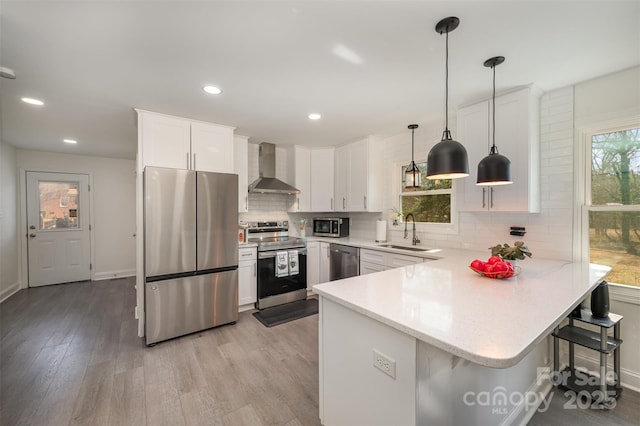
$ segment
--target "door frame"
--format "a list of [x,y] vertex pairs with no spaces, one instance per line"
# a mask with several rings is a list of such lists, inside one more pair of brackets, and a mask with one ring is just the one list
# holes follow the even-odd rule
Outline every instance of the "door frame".
[[[46,167],[42,167],[32,170],[21,167],[19,170],[19,188],[20,198],[18,211],[20,231],[18,231],[20,256],[20,288],[23,289],[29,288],[28,255],[28,250],[27,195],[27,172],[57,173],[66,174],[83,174],[88,176],[89,184],[91,189],[88,193],[89,203],[89,220],[92,230],[90,233],[90,264],[95,266],[95,245],[93,228],[94,222],[93,174],[91,171],[81,170],[69,170],[63,171],[56,169]],[[95,281],[95,268],[91,267],[90,276],[91,281]]]

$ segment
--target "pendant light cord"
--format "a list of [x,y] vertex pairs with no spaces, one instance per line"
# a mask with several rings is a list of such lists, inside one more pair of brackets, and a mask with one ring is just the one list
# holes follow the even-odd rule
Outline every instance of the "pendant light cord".
[[411,160],[413,164],[414,162],[414,130],[416,129],[412,129],[412,156]]
[[442,140],[450,140],[451,138],[450,132],[448,128],[448,55],[449,57],[448,48],[448,36],[449,32],[448,29],[446,33],[445,64],[445,130],[443,135]]
[[496,72],[495,69],[495,65],[492,66],[493,72],[493,83],[492,106],[492,146],[490,152],[490,154],[497,154],[498,152],[495,143],[495,132],[496,134],[495,127],[495,76]]

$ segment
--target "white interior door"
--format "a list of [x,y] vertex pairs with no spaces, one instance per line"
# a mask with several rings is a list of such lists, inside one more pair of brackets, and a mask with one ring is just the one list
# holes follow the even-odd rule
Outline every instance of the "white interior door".
[[89,206],[89,175],[40,172],[27,172],[27,228],[29,279],[29,286],[31,287],[86,280],[90,280],[90,239]]

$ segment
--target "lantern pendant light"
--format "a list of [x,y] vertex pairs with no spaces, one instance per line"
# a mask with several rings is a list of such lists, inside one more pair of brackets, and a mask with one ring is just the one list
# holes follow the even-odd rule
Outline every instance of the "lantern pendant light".
[[466,150],[461,143],[452,139],[451,134],[448,128],[448,34],[459,26],[459,19],[456,17],[449,17],[439,21],[435,28],[439,34],[446,33],[446,67],[445,90],[445,129],[443,133],[441,141],[434,145],[428,154],[427,163],[427,179],[455,179],[469,176],[468,158]]
[[492,145],[489,152],[489,155],[482,159],[478,165],[477,180],[476,186],[490,186],[512,184],[511,164],[510,160],[499,153],[495,143],[495,136],[496,132],[495,127],[495,67],[504,62],[505,58],[501,56],[497,56],[489,59],[484,62],[484,66],[492,68],[493,72],[492,118],[493,125],[492,134]]
[[406,169],[405,174],[405,188],[421,188],[421,173],[419,169],[414,161],[414,133],[415,129],[419,127],[417,124],[410,124],[407,128],[411,129],[412,135],[412,151],[411,162]]

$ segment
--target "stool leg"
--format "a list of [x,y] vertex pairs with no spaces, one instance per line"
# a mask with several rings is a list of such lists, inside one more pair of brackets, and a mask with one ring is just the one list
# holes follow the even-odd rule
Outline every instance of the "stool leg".
[[[620,378],[620,349],[618,346],[614,351],[614,375],[615,373],[614,381],[616,392],[616,396],[620,385],[621,376]],[[614,325],[614,337],[616,340],[620,340],[620,321]]]
[[[553,338],[554,340],[553,344],[554,346],[554,372],[553,372],[551,377],[559,377],[560,372],[559,371],[559,338],[554,336]],[[556,333],[558,332],[559,328],[560,327],[556,327],[555,332]]]
[[606,404],[609,398],[608,398],[606,377],[607,367],[607,361],[605,352],[607,348],[607,329],[604,327],[600,327],[600,343],[601,347],[600,358],[600,390],[602,398],[597,398]]

